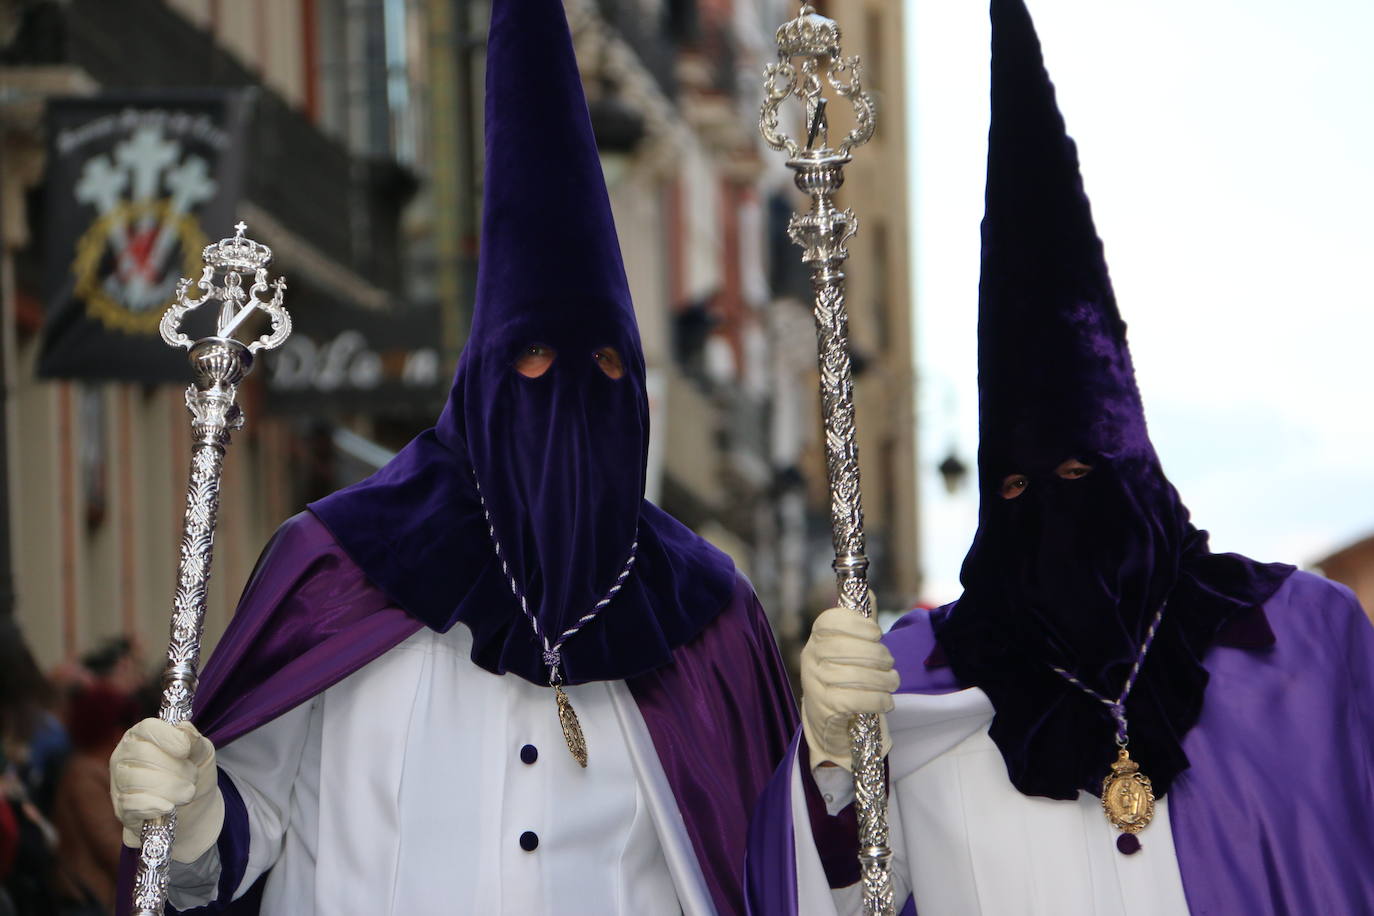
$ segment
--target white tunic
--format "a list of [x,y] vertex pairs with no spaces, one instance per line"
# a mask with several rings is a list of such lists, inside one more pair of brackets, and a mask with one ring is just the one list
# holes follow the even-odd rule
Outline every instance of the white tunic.
[[[987,733],[994,710],[984,691],[973,688],[943,695],[898,695],[888,721],[891,736],[889,820],[896,898],[899,902],[914,892],[918,916],[1181,916],[1188,912],[1171,833],[1167,799],[1157,800],[1152,824],[1140,834],[1142,849],[1131,857],[1120,854],[1114,844],[1119,833],[1106,820],[1098,798],[1082,792],[1074,802],[1024,796],[1010,784],[1002,756]],[[793,765],[792,794],[800,914],[861,913],[859,886],[830,892],[815,849],[799,769]],[[840,768],[818,767],[818,784],[832,814],[852,799],[852,778]]]
[[[471,635],[461,624],[442,636],[426,628],[319,696],[219,750],[218,761],[245,799],[251,835],[249,864],[239,894],[269,868],[263,914],[440,914],[467,913],[708,914],[714,912],[687,835],[641,716],[624,682],[601,682],[566,688],[588,740],[589,767],[581,769],[565,747],[551,690],[512,676],[494,676],[470,662]],[[180,909],[211,899],[220,864],[214,850],[196,864],[174,872],[172,903]]]

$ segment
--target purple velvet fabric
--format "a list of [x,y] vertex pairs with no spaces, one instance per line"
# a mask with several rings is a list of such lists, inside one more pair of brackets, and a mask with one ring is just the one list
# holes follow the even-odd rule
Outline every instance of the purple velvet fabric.
[[[992,0],[992,94],[979,309],[980,524],[962,569],[963,597],[936,629],[942,649],[961,679],[986,690],[997,712],[990,734],[1007,762],[1009,778],[1022,793],[1063,799],[1099,784],[1115,755],[1113,721],[1102,704],[1064,681],[1050,666],[1066,667],[1099,693],[1116,697],[1128,676],[1150,620],[1167,599],[1161,628],[1127,704],[1132,754],[1150,773],[1160,796],[1189,764],[1181,742],[1200,714],[1208,677],[1199,660],[1230,616],[1264,604],[1293,568],[1212,553],[1163,471],[1149,438],[1125,333],[1079,171],[1076,149],[1066,132],[1029,14],[1022,0]],[[1064,480],[1055,470],[1070,457],[1092,466],[1085,477]],[[1024,487],[1003,499],[1003,481],[1023,474]]]
[[[1183,741],[1192,766],[1177,779],[1168,801],[1174,844],[1190,912],[1198,916],[1277,916],[1281,914],[1374,913],[1374,831],[1369,829],[1368,812],[1374,809],[1374,629],[1348,588],[1302,572],[1292,574],[1258,614],[1229,628],[1205,656],[1211,680],[1201,718]],[[785,916],[796,913],[796,881],[789,785],[796,743],[762,794],[752,822],[746,877],[751,914]],[[902,619],[885,638],[901,676],[900,693],[944,694],[961,688],[949,668],[925,664],[935,646],[930,611],[919,610]]]
[[[225,820],[216,846],[222,866],[218,889],[218,899],[228,901],[241,883],[247,866],[250,843],[250,830],[246,807],[238,788],[224,772],[219,771],[218,780],[225,806]],[[256,912],[261,897],[261,883],[258,883],[233,906],[231,912],[244,913]],[[181,912],[192,913],[215,913],[216,905],[212,905]]]
[[[798,721],[788,682],[767,621],[746,578],[735,573],[730,598],[705,629],[674,651],[669,663],[628,681],[672,790],[713,898],[722,915],[743,912],[742,867],[749,810],[783,753]],[[423,626],[378,590],[314,516],[304,512],[285,523],[263,553],[229,627],[206,666],[196,703],[195,722],[219,747],[241,737],[328,688],[405,640]],[[226,791],[226,824],[218,845],[225,874],[219,902],[196,912],[256,914],[262,882],[236,902],[229,899],[244,871],[248,851],[247,818],[237,792]],[[125,850],[118,912],[127,913],[135,853]]]
[[[668,662],[674,650],[696,636],[730,600],[735,576],[732,560],[643,498],[649,434],[645,364],[612,216],[565,15],[560,0],[497,0],[493,5],[487,57],[484,210],[476,300],[470,337],[460,359],[450,397],[437,423],[370,479],[310,506],[369,578],[399,606],[437,631],[462,621],[474,632],[473,660],[485,669],[547,684],[542,642],[524,617],[498,561],[473,481],[479,484],[510,571],[551,644],[605,595],[624,566],[637,533],[637,562],[619,595],[562,649],[564,681],[571,683],[631,677]],[[554,352],[552,366],[531,379],[515,371],[515,362],[533,344]],[[593,356],[609,345],[623,360],[623,377],[610,378]]]

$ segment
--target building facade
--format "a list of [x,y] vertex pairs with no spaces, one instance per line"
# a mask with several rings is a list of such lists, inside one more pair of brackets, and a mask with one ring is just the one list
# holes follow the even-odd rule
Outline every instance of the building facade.
[[[764,65],[776,58],[775,31],[798,7],[779,0],[702,0],[696,3],[567,0],[594,119],[607,98],[644,121],[643,137],[608,157],[607,172],[656,396],[650,496],[732,554],[756,585],[788,658],[795,658],[814,614],[834,601],[828,494],[820,426],[816,350],[809,278],[785,232],[790,214],[807,206],[780,154],[766,148],[757,131]],[[844,29],[846,53],[863,55],[881,111],[879,133],[847,169],[844,199],[860,216],[861,232],[850,245],[849,298],[868,541],[879,607],[901,610],[914,601],[920,585],[917,547],[910,283],[906,267],[904,76],[900,54],[901,10],[885,3],[835,2],[825,9]]]
[[1316,565],[1322,574],[1349,587],[1355,593],[1366,613],[1374,620],[1374,535],[1355,542],[1318,561]]
[[[367,474],[436,415],[470,318],[480,230],[484,40],[490,5],[480,0],[166,0],[19,2],[0,3],[0,116],[3,120],[4,323],[10,554],[15,609],[43,665],[74,658],[107,636],[136,633],[154,658],[164,644],[190,444],[180,385],[38,378],[35,369],[47,318],[37,276],[43,251],[36,201],[45,183],[43,109],[50,97],[189,87],[251,90],[241,213],[254,237],[274,247],[297,325],[293,343],[254,376],[243,392],[249,423],[228,454],[206,639],[212,645],[268,536],[307,500]],[[789,214],[806,206],[780,156],[763,146],[757,127],[763,65],[775,57],[774,32],[797,8],[777,0],[565,0],[640,323],[649,376],[652,431],[647,495],[730,553],[754,582],[790,655],[799,648],[814,614],[833,600],[828,504],[821,442],[809,280],[785,232]],[[900,11],[878,2],[835,0],[825,12],[841,21],[847,52],[863,54],[881,109],[879,132],[848,169],[844,201],[862,220],[848,271],[869,544],[880,607],[903,608],[917,593],[909,279],[907,275]]]
[[[0,3],[0,122],[3,126],[3,340],[7,477],[7,598],[43,666],[75,659],[110,636],[135,636],[153,662],[166,642],[190,451],[189,425],[180,384],[149,384],[112,377],[39,377],[36,367],[52,322],[40,276],[56,255],[44,242],[51,143],[44,114],[59,98],[120,98],[129,111],[146,99],[225,90],[246,100],[242,192],[233,210],[276,254],[272,271],[288,276],[287,306],[298,323],[291,353],[258,369],[239,393],[249,423],[228,451],[207,619],[207,649],[223,628],[261,547],[279,523],[339,480],[340,451],[318,417],[367,428],[371,412],[348,402],[350,378],[363,378],[362,351],[347,354],[312,343],[309,334],[343,313],[390,315],[405,301],[406,285],[401,256],[402,212],[416,185],[418,128],[398,84],[395,49],[357,47],[364,36],[404,38],[404,22],[384,22],[393,5],[274,0],[270,3],[209,0],[72,1]],[[228,224],[204,227],[210,238],[233,234]],[[313,397],[331,386],[338,398]]]

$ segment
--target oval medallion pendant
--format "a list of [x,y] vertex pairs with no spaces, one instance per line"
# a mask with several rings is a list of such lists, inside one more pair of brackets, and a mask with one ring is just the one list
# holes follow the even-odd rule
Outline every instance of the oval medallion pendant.
[[[1106,816],[1112,825],[1125,833],[1135,834],[1147,827],[1153,817],[1155,800],[1150,779],[1142,774],[1138,764],[1130,759],[1128,751],[1121,747],[1117,761],[1111,765],[1111,774],[1104,779],[1101,797],[1101,802]],[[1137,843],[1130,852],[1139,848]]]
[[586,768],[588,759],[586,741],[577,716],[568,697],[561,686],[554,686],[558,715],[564,738],[568,748],[573,757],[581,767]]

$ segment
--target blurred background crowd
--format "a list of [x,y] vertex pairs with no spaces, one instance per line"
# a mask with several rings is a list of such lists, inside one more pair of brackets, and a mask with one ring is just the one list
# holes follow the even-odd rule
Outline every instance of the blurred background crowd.
[[157,710],[157,683],[147,677],[146,661],[133,640],[123,637],[110,638],[80,657],[57,666],[45,675],[29,650],[14,619],[0,619],[0,914],[64,914],[68,916],[95,916],[113,911],[122,831],[109,806],[108,758],[127,727]]

